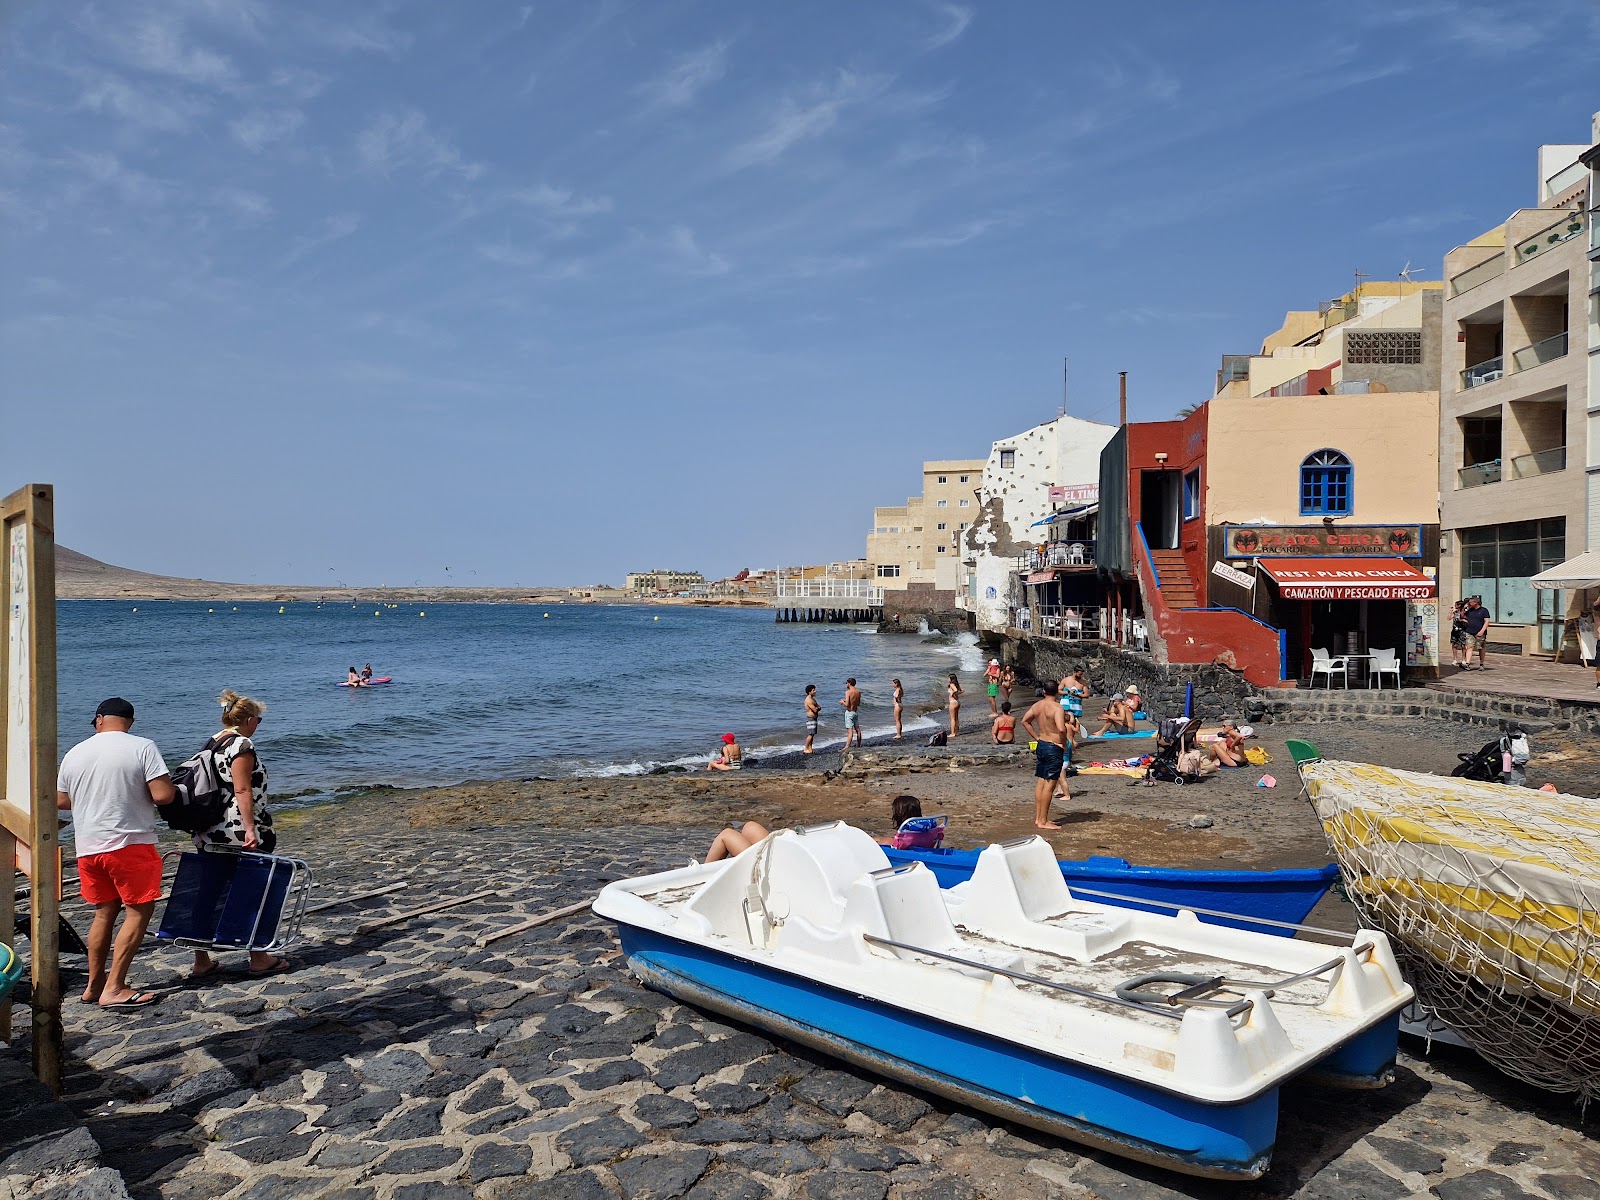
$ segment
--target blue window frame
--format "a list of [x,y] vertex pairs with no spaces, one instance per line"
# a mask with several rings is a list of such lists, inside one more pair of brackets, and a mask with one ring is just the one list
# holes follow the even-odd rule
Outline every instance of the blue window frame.
[[1304,460],[1300,469],[1300,511],[1302,515],[1344,516],[1350,513],[1353,507],[1352,466],[1347,456],[1335,450],[1324,449],[1313,453]]
[[1183,519],[1187,521],[1195,519],[1200,515],[1200,469],[1196,468],[1183,476]]

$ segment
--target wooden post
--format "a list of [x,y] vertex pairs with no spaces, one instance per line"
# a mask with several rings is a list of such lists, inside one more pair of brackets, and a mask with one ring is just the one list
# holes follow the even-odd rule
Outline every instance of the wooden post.
[[[53,490],[50,485],[30,484],[0,501],[0,521],[4,534],[0,550],[0,596],[4,597],[6,624],[0,680],[0,823],[0,856],[13,881],[0,908],[0,938],[10,944],[13,937],[13,895],[19,866],[30,877],[32,1056],[35,1075],[59,1097],[62,1091],[63,1053],[59,967],[59,820],[56,807],[57,703]],[[9,1002],[0,1002],[0,1036],[11,1037]]]

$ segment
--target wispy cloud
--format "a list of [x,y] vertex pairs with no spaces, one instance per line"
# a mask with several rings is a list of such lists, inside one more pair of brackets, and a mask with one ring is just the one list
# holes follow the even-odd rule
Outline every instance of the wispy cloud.
[[517,269],[524,277],[540,281],[571,280],[581,278],[587,271],[581,259],[552,259],[543,249],[513,245],[508,242],[478,244],[475,248],[476,254],[485,261]]
[[953,160],[974,166],[982,157],[985,150],[985,143],[981,138],[971,136],[951,139],[914,139],[905,141],[896,146],[890,161],[897,166],[906,166],[926,161]]
[[125,203],[150,207],[162,205],[169,199],[170,191],[167,185],[140,170],[127,166],[115,155],[105,152],[73,152],[67,159],[67,165],[79,175],[83,182],[72,190],[80,197],[84,192],[98,189],[108,191]]
[[274,211],[272,204],[266,196],[248,189],[235,187],[223,187],[214,194],[219,207],[231,214],[240,225],[255,225],[270,219]]
[[1402,236],[1425,234],[1466,219],[1467,215],[1459,209],[1441,209],[1406,215],[1397,215],[1378,222],[1372,228],[1373,233]]
[[356,151],[358,163],[366,170],[385,175],[402,168],[418,170],[428,177],[451,172],[469,180],[477,179],[483,172],[483,165],[465,159],[455,145],[431,128],[425,116],[413,108],[379,114],[357,138]]
[[315,232],[299,235],[292,242],[289,250],[280,264],[286,268],[313,251],[351,236],[362,225],[359,214],[347,212],[326,217]]
[[934,50],[950,44],[962,37],[971,23],[975,14],[972,8],[950,3],[944,3],[937,6],[942,25],[923,43],[926,50]]
[[548,217],[569,220],[610,212],[614,206],[610,196],[600,195],[583,197],[568,189],[556,188],[542,183],[527,189],[515,189],[509,194],[512,199]]
[[797,144],[822,136],[834,127],[844,110],[883,95],[891,81],[887,76],[867,75],[851,70],[840,70],[830,79],[808,86],[800,95],[783,97],[763,131],[732,150],[728,163],[736,169],[775,161]]
[[319,15],[311,15],[301,18],[300,31],[307,40],[324,48],[337,51],[376,53],[397,58],[410,48],[414,40],[411,34],[389,27],[381,18],[371,17],[347,21],[336,20]]
[[686,226],[676,225],[667,232],[666,244],[680,269],[697,276],[713,276],[725,274],[731,270],[731,263],[722,255],[711,251],[702,246],[693,231]]
[[1007,227],[1014,223],[1013,219],[1006,217],[986,217],[973,220],[942,231],[904,237],[895,244],[900,248],[916,250],[953,248],[982,237],[995,230]]
[[196,84],[215,86],[234,83],[237,71],[228,57],[190,40],[181,20],[173,13],[147,15],[131,29],[116,37],[114,43],[126,64],[142,70]]
[[259,153],[273,145],[291,139],[304,123],[304,113],[295,107],[272,109],[252,109],[229,123],[228,130],[235,141],[254,153]]
[[162,132],[180,132],[189,129],[196,117],[205,111],[206,106],[189,97],[157,88],[136,86],[119,75],[109,72],[88,73],[77,107],[141,129]]
[[640,86],[637,90],[651,108],[673,108],[687,106],[705,89],[723,78],[726,71],[729,44],[725,41],[717,41],[701,49],[681,57],[662,75]]

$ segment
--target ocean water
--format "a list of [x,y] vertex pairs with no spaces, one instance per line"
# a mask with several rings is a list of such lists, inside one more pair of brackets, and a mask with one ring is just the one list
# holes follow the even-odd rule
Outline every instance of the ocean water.
[[[824,721],[819,747],[842,742],[840,698],[849,675],[863,688],[863,732],[893,731],[889,681],[898,675],[907,689],[906,729],[932,727],[919,710],[943,706],[945,678],[956,670],[973,704],[986,709],[981,686],[982,659],[970,634],[953,640],[877,635],[870,626],[775,624],[771,611],[637,606],[287,604],[214,604],[183,602],[62,601],[57,609],[61,751],[90,734],[93,710],[104,697],[121,694],[137,707],[135,731],[156,741],[171,766],[195,751],[220,725],[216,697],[225,686],[268,703],[258,740],[275,798],[326,796],[344,787],[455,783],[466,779],[643,773],[661,766],[706,762],[727,730],[753,751],[797,748],[803,740],[803,685],[817,683]],[[368,663],[395,683],[362,691],[338,687],[348,666]]]

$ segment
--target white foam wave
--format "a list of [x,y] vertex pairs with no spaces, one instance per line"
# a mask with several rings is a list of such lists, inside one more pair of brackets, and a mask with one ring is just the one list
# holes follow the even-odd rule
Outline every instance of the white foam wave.
[[963,632],[951,636],[947,643],[933,644],[927,647],[934,652],[953,656],[958,659],[961,670],[981,674],[987,665],[976,634],[969,632]]

